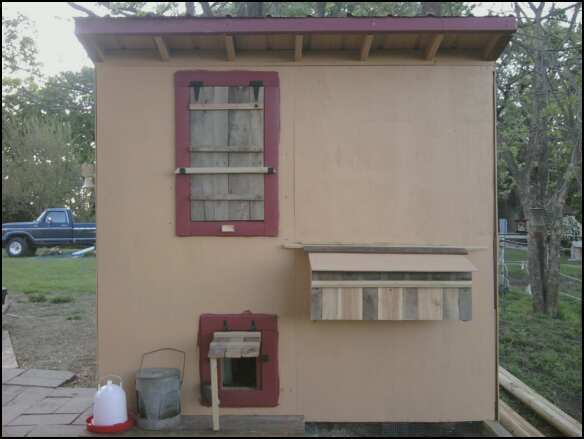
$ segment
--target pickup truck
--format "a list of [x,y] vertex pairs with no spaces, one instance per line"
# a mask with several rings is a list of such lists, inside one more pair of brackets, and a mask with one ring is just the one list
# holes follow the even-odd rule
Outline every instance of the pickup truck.
[[48,208],[35,221],[2,224],[2,247],[6,248],[8,256],[15,257],[31,256],[35,254],[36,249],[40,247],[65,246],[88,246],[95,245],[96,235],[96,223],[75,223],[71,210],[67,208]]

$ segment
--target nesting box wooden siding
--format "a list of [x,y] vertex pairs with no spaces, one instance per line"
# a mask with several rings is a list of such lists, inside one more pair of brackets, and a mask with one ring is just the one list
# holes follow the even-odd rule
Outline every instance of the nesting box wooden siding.
[[472,272],[477,270],[463,255],[420,254],[318,253],[309,253],[312,273],[311,288],[311,320],[458,320],[467,321],[472,319]]
[[[261,363],[263,382],[250,399],[248,391],[220,389],[221,415],[302,416],[306,422],[449,422],[494,419],[497,411],[496,180],[494,62],[514,31],[515,21],[508,17],[372,17],[321,19],[309,18],[90,18],[77,20],[77,34],[96,63],[97,93],[97,286],[99,373],[117,373],[131,384],[142,353],[170,344],[188,353],[182,396],[183,415],[210,415],[203,391],[209,383],[209,344],[228,319],[217,317],[208,331],[197,324],[203,315],[236,316],[247,310],[278,320],[261,329],[260,355],[268,354],[270,361]],[[342,254],[331,266],[314,265],[311,257],[326,254]],[[251,318],[239,327],[227,322],[230,330],[253,331]],[[365,254],[363,265],[345,255]],[[132,384],[128,386],[129,404],[134,405]]]

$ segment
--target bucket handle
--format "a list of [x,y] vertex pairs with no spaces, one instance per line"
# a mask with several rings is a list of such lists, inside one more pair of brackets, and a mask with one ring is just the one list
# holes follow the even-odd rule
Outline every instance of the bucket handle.
[[116,378],[120,381],[119,382],[120,387],[124,387],[122,385],[123,381],[121,377],[117,375],[109,374],[111,375],[106,375],[101,378],[98,382],[97,390],[98,388],[98,391],[101,387],[101,385],[105,378]]
[[178,349],[172,348],[161,348],[156,350],[155,350],[142,354],[142,356],[140,364],[140,368],[142,368],[144,361],[145,357],[159,352],[166,351],[173,351],[182,354],[183,358],[182,370],[180,380],[181,385],[183,383],[185,366],[186,360],[186,353],[183,351]]

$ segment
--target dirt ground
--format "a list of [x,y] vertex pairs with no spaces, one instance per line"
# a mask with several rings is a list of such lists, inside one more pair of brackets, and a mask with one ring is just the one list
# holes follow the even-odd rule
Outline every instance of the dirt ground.
[[93,387],[96,382],[96,294],[82,294],[74,296],[73,301],[66,303],[50,303],[51,295],[47,295],[47,301],[39,303],[32,302],[29,295],[9,292],[10,309],[2,317],[2,328],[9,331],[19,367],[24,368],[67,370],[77,374],[77,378],[68,385],[79,387]]

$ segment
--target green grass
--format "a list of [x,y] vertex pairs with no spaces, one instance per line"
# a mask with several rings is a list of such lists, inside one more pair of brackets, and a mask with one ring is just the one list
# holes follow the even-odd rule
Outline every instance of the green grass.
[[3,251],[2,260],[2,285],[10,290],[28,294],[61,293],[65,297],[72,295],[84,293],[96,293],[96,261],[94,257],[75,258],[57,257],[8,258]]
[[562,274],[577,278],[582,279],[582,265],[581,265],[562,264],[560,267],[560,271]]
[[60,304],[69,303],[74,301],[73,297],[69,296],[56,296],[49,299],[49,302],[53,304]]
[[531,297],[519,291],[513,290],[503,296],[500,302],[500,364],[536,391],[574,417],[582,420],[582,334],[580,301],[561,300],[561,319],[553,319],[533,313]]
[[47,299],[45,295],[43,294],[30,294],[28,297],[29,301],[32,303],[43,303],[47,301]]

